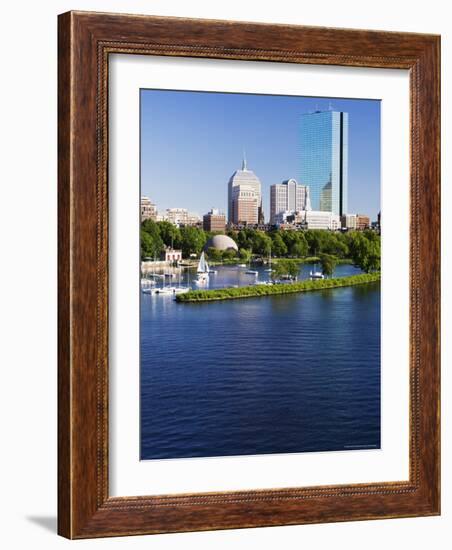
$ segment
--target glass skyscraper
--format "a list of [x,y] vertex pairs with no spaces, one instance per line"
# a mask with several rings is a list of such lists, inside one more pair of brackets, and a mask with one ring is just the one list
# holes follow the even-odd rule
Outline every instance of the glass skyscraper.
[[299,180],[300,184],[309,186],[312,210],[330,211],[339,216],[348,213],[348,113],[329,110],[330,111],[318,111],[301,115],[300,119],[299,140]]

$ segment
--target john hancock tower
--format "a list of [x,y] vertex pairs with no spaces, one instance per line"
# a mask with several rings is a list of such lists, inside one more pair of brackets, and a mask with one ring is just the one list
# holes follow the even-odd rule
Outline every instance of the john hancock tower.
[[329,110],[304,114],[300,116],[299,143],[299,181],[304,185],[309,186],[311,202],[313,210],[328,211],[338,215],[347,214],[348,208],[348,113]]

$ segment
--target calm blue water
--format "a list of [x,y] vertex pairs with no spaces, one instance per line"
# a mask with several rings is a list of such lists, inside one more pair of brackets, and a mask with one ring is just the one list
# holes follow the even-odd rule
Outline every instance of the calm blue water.
[[[152,459],[339,450],[380,447],[380,284],[375,284],[298,294],[199,304],[178,304],[169,296],[141,296],[141,459]],[[245,269],[226,267],[211,277],[210,287],[250,284],[254,277],[244,274]],[[336,275],[342,276],[358,272],[351,266],[337,266]],[[312,266],[303,266],[300,278],[306,278]],[[259,279],[264,280],[269,275],[259,268]]]

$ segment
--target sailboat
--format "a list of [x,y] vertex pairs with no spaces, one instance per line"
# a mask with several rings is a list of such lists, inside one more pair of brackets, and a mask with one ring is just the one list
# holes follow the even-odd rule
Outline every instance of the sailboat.
[[199,263],[198,264],[197,271],[198,275],[196,281],[195,279],[195,284],[202,286],[203,285],[207,285],[209,281],[209,267],[206,259],[205,258],[205,254],[206,253],[202,252]]

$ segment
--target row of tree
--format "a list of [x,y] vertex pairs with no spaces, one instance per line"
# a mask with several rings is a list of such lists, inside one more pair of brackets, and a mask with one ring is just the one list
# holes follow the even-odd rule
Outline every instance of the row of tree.
[[142,259],[147,258],[159,258],[165,247],[170,246],[176,249],[182,250],[183,257],[188,257],[192,254],[199,255],[205,245],[210,234],[199,228],[190,226],[179,228],[168,221],[156,222],[149,219],[142,222],[140,235],[141,241],[141,255]]
[[284,258],[304,258],[308,256],[318,257],[322,254],[332,255],[340,259],[353,257],[359,250],[363,254],[372,250],[379,253],[380,236],[374,232],[369,230],[364,232],[352,231],[343,233],[324,230],[308,230],[304,231],[276,230],[266,233],[262,231],[251,229],[245,229],[238,232],[231,232],[227,234],[237,242],[238,247],[250,250],[252,254],[267,257],[270,253],[273,257]]
[[[320,258],[324,272],[331,275],[338,260],[349,259],[365,272],[380,271],[380,236],[372,231],[350,231],[345,233],[322,230],[291,231],[277,230],[268,232],[252,229],[244,229],[239,231],[230,231],[226,233],[238,244],[240,261],[247,262],[257,256],[265,258],[270,256],[274,258],[302,259],[310,256]],[[157,222],[146,220],[141,225],[141,257],[158,258],[166,245],[182,250],[183,257],[187,258],[192,254],[199,255],[212,233],[196,227],[185,227],[179,228],[167,221]],[[222,252],[210,247],[207,252],[212,261],[231,260],[238,255],[232,250]]]

